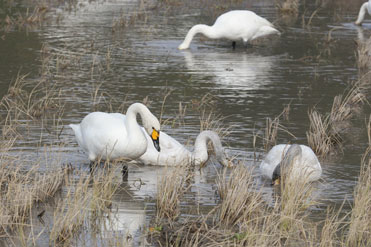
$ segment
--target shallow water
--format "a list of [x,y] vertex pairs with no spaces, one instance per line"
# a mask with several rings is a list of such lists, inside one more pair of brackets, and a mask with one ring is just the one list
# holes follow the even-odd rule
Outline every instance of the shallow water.
[[[10,83],[18,73],[25,74],[37,84],[41,69],[40,50],[43,43],[54,56],[49,62],[51,72],[50,83],[54,83],[63,90],[62,99],[65,109],[61,119],[63,128],[60,140],[54,140],[55,136],[42,135],[42,143],[63,143],[61,163],[70,163],[79,168],[88,169],[88,159],[76,144],[72,131],[66,125],[79,122],[89,112],[97,109],[107,111],[111,110],[104,101],[116,100],[110,102],[115,110],[123,103],[127,106],[148,96],[151,111],[159,117],[164,96],[171,91],[165,102],[163,119],[172,119],[178,114],[179,101],[188,106],[183,125],[166,125],[161,128],[182,143],[192,143],[200,131],[200,113],[193,109],[204,95],[210,94],[217,114],[223,117],[221,124],[231,132],[222,140],[230,155],[245,161],[247,165],[256,168],[260,162],[254,161],[254,151],[261,157],[265,155],[260,141],[254,149],[253,136],[264,132],[266,119],[278,116],[286,105],[291,104],[289,120],[281,122],[296,138],[282,132],[278,134],[278,143],[296,142],[306,144],[306,132],[309,128],[308,111],[315,106],[317,110],[324,113],[330,111],[334,97],[344,92],[359,76],[355,55],[357,50],[354,40],[369,38],[371,23],[367,23],[360,28],[353,25],[359,7],[337,4],[326,6],[314,16],[310,27],[303,28],[301,15],[284,23],[274,6],[276,1],[243,1],[230,9],[245,6],[278,25],[282,35],[265,41],[261,44],[246,48],[238,42],[236,50],[232,50],[230,42],[206,40],[199,37],[194,39],[189,50],[181,51],[177,49],[189,28],[196,23],[212,24],[217,14],[204,6],[187,2],[183,5],[166,9],[149,2],[145,16],[136,14],[142,7],[137,1],[104,1],[81,2],[72,8],[66,4],[54,6],[47,21],[39,26],[28,28],[12,28],[0,31],[0,97],[5,94]],[[351,202],[354,187],[359,173],[360,159],[367,146],[364,118],[371,112],[366,104],[363,112],[355,117],[344,136],[344,150],[337,159],[322,161],[323,175],[318,188],[318,195],[320,199],[319,216],[328,205],[340,206],[345,198]],[[146,225],[155,214],[156,185],[163,168],[139,166],[130,166],[128,182],[122,186],[129,192],[115,195],[115,205],[118,209],[118,232],[129,220],[135,222],[133,229]],[[215,181],[220,166],[211,164],[196,179],[182,206],[186,214],[197,214],[191,208],[196,205],[200,211],[216,204]],[[31,122],[33,132],[28,130],[28,137],[18,143],[14,151],[15,155],[22,149],[29,160],[38,160],[41,152],[33,152],[39,149],[41,127]],[[255,168],[256,179],[263,189],[268,201],[272,190],[266,181],[260,179],[259,171]],[[121,15],[132,17],[134,21],[125,27],[112,28]],[[306,5],[306,24],[316,6]],[[100,91],[107,93],[94,102],[93,94],[98,86]],[[332,28],[331,41],[326,41]],[[28,2],[18,8],[22,11]],[[346,203],[345,212],[350,207]]]

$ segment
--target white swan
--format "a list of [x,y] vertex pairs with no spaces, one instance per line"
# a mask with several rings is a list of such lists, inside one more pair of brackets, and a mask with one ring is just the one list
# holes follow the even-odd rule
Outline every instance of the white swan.
[[218,135],[213,131],[202,131],[196,139],[193,152],[191,152],[176,140],[162,131],[161,136],[161,140],[160,145],[161,151],[157,152],[153,145],[148,145],[147,150],[138,160],[142,163],[146,165],[171,166],[181,165],[186,163],[191,162],[196,165],[200,165],[206,162],[209,158],[207,150],[207,145],[209,141],[211,141],[217,160],[223,165],[227,165],[228,163],[224,153],[220,139]]
[[[93,112],[84,117],[80,124],[71,124],[69,125],[74,131],[76,139],[79,145],[88,155],[91,162],[98,158],[107,159],[126,158],[131,159],[135,159],[144,154],[147,148],[147,136],[144,132],[148,133],[148,138],[157,150],[160,151],[159,141],[160,125],[158,120],[149,110],[146,106],[140,103],[133,103],[128,109],[126,115],[115,113]],[[141,116],[144,129],[139,126],[136,119],[138,113]]]
[[259,16],[252,11],[244,10],[234,10],[223,14],[218,17],[212,27],[204,24],[199,24],[192,27],[187,34],[182,44],[180,44],[178,48],[180,50],[189,48],[191,42],[193,38],[197,33],[201,33],[207,37],[211,39],[219,39],[223,38],[233,41],[232,45],[235,49],[235,41],[242,40],[246,43],[251,40],[268,35],[273,34],[280,34],[280,32],[272,26],[274,25],[264,18]]
[[263,176],[272,179],[273,184],[279,184],[281,173],[291,168],[290,175],[299,178],[306,182],[314,181],[319,179],[322,173],[322,169],[320,164],[316,156],[310,147],[303,145],[294,144],[294,145],[279,144],[275,146],[270,150],[265,158],[260,165],[260,170]]
[[367,11],[370,16],[371,14],[371,0],[368,0],[370,1],[364,3],[361,7],[359,12],[358,17],[355,23],[357,25],[361,25],[365,17],[366,11]]

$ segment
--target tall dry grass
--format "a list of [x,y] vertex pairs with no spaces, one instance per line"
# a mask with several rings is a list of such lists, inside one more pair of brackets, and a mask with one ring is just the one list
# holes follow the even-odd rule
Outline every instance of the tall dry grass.
[[371,38],[370,38],[365,41],[361,40],[357,40],[356,45],[357,43],[357,63],[358,67],[361,72],[367,72],[370,70],[371,66]]
[[294,15],[298,15],[299,11],[299,0],[286,0],[284,1],[277,1],[276,4],[277,9],[283,14],[288,15],[286,14]]
[[266,121],[266,126],[264,135],[263,139],[264,145],[264,150],[267,151],[276,144],[279,127],[279,117],[277,117],[272,120],[271,118],[267,118]]
[[253,217],[257,217],[261,216],[261,208],[264,208],[264,204],[260,194],[253,190],[254,184],[253,177],[251,171],[242,164],[233,169],[227,179],[227,169],[224,169],[223,173],[217,181],[218,190],[221,201],[219,208],[219,221],[222,226],[231,226],[238,225],[245,221],[249,220]]
[[332,128],[330,119],[328,115],[324,116],[315,110],[308,111],[308,113],[310,124],[309,129],[310,130],[306,132],[308,144],[316,154],[323,157],[331,153],[334,149],[336,147],[341,144],[341,139],[338,132],[332,132]]
[[352,210],[349,229],[349,232],[347,236],[346,243],[349,246],[370,246],[371,244],[371,201],[371,115],[367,125],[369,145],[366,151],[362,158],[361,165],[361,169],[357,185],[354,192],[354,204]]
[[68,168],[62,169],[47,173],[41,174],[38,167],[34,166],[29,171],[24,171],[18,166],[9,166],[2,164],[0,168],[1,202],[0,206],[1,210],[0,219],[1,217],[0,228],[1,235],[5,234],[8,237],[21,226],[27,226],[29,223],[29,218],[36,203],[49,201],[48,199],[53,198],[57,191],[59,191],[64,183],[66,176],[68,172]]
[[163,174],[160,179],[158,183],[157,190],[156,209],[156,221],[160,222],[164,219],[168,219],[169,221],[173,221],[179,216],[180,212],[180,200],[186,190],[186,182],[189,176],[187,164],[175,167],[173,167],[175,168],[166,167]]
[[331,112],[324,115],[313,109],[308,112],[310,124],[309,129],[306,134],[309,146],[314,150],[317,155],[322,156],[326,156],[335,151],[342,150],[342,134],[350,125],[349,121],[357,114],[361,112],[363,106],[367,101],[366,92],[367,94],[367,86],[365,86],[362,79],[355,83],[352,87],[344,92],[344,95],[339,95],[335,97],[332,105]]

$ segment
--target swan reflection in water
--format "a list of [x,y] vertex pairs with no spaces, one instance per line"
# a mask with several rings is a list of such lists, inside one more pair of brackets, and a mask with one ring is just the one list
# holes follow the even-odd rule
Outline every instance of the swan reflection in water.
[[212,53],[202,53],[194,54],[187,50],[183,52],[187,68],[191,74],[206,76],[214,76],[212,80],[216,83],[224,86],[230,88],[236,87],[250,90],[251,89],[256,89],[271,82],[272,73],[272,69],[279,56],[264,56],[251,53],[249,54],[244,52]]

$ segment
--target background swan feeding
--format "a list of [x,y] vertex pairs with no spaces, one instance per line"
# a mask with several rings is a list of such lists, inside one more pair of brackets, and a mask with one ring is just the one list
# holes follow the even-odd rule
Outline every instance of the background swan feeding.
[[357,25],[361,25],[365,17],[366,11],[367,11],[370,16],[371,14],[371,0],[368,0],[370,1],[364,3],[361,7],[359,12],[358,17],[355,23]]
[[[201,132],[196,139],[193,152],[190,151],[181,144],[176,140],[170,136],[163,132],[161,132],[161,140],[160,145],[161,151],[159,152],[148,142],[147,150],[138,160],[142,163],[147,165],[170,166],[182,165],[191,162],[196,165],[200,165],[206,162],[209,158],[207,150],[207,145],[210,140],[213,147],[217,160],[223,165],[227,165],[228,163],[218,134],[213,131],[206,130]],[[149,142],[149,137],[146,138]]]
[[194,25],[188,32],[182,44],[180,44],[178,48],[181,50],[188,49],[193,38],[196,34],[200,33],[211,39],[227,39],[233,41],[232,45],[235,49],[235,41],[242,40],[245,44],[249,41],[257,38],[266,36],[272,34],[281,34],[278,30],[274,28],[273,24],[264,18],[259,16],[252,11],[244,10],[234,10],[223,14],[218,17],[215,22],[212,26],[201,24]]
[[[151,145],[160,152],[159,139],[160,124],[158,120],[149,110],[146,106],[140,103],[133,103],[128,109],[126,115],[118,113],[112,113],[96,112],[90,113],[82,120],[80,124],[71,124],[69,125],[74,131],[76,139],[79,145],[88,155],[91,162],[98,158],[107,159],[113,159],[122,158],[135,159],[144,154],[147,148],[147,134]],[[137,122],[136,118],[139,113],[143,123],[144,129],[141,128]]]

